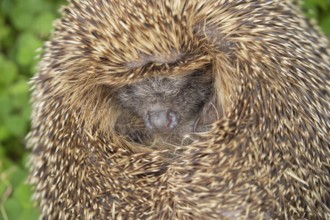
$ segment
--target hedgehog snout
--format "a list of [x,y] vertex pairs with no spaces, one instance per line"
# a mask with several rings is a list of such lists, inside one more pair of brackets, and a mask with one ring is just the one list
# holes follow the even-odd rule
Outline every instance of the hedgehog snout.
[[178,118],[176,113],[172,111],[165,109],[159,109],[161,110],[149,111],[148,111],[145,119],[146,125],[149,129],[162,133],[163,132],[167,132],[173,130],[178,124]]

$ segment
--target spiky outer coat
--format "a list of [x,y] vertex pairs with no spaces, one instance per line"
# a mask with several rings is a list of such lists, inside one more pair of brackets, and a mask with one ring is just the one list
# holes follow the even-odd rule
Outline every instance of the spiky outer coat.
[[[174,0],[162,1],[120,0],[85,0],[71,2],[69,6],[63,9],[63,18],[56,23],[52,39],[46,44],[39,71],[33,81],[33,107],[32,128],[28,138],[28,146],[32,149],[30,182],[35,185],[35,197],[40,203],[42,215],[46,219],[330,219],[330,213],[330,134],[329,84],[330,70],[330,57],[328,41],[318,30],[301,16],[301,12],[288,1],[237,0]],[[170,160],[163,156],[164,151],[148,150],[135,146],[118,137],[114,131],[114,125],[121,109],[113,98],[113,88],[127,84],[147,76],[164,75],[177,75],[209,65],[214,78],[216,94],[225,109],[224,115],[200,141],[187,147],[185,151]]]

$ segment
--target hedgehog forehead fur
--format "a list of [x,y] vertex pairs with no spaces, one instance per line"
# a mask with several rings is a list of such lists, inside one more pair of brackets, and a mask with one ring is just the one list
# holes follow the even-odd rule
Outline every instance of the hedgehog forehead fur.
[[[63,17],[57,21],[51,40],[46,43],[37,75],[33,79],[33,109],[31,130],[27,138],[29,147],[32,151],[30,181],[35,187],[35,197],[40,203],[42,217],[46,219],[323,219],[330,219],[330,147],[330,76],[330,49],[328,39],[303,16],[299,8],[293,4],[294,0],[154,0],[71,0],[69,5],[62,10]],[[216,108],[223,116],[214,122],[211,129],[200,135],[197,141],[188,145],[171,158],[167,157],[169,150],[151,149],[132,143],[116,134],[116,125],[122,113],[122,109],[115,97],[116,90],[151,77],[181,77],[203,68],[211,75]]]

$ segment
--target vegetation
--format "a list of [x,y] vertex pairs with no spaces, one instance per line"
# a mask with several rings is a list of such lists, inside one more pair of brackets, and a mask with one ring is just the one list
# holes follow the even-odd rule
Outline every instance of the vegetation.
[[[29,220],[38,219],[38,211],[35,207],[31,199],[31,187],[25,183],[28,173],[27,169],[28,153],[24,146],[24,139],[28,131],[31,111],[29,100],[29,89],[28,80],[34,75],[36,64],[39,60],[35,58],[37,54],[36,50],[42,46],[44,41],[48,39],[52,26],[53,21],[59,16],[58,9],[60,5],[65,4],[65,0],[1,0],[0,3],[0,220]],[[307,15],[316,20],[326,34],[330,36],[330,0],[304,0],[304,8]]]

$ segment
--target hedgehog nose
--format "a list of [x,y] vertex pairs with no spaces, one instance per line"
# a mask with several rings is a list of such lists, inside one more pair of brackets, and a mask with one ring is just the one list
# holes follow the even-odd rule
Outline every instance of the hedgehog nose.
[[149,111],[147,115],[148,115],[147,122],[147,126],[150,128],[159,132],[164,132],[169,131],[173,129],[177,126],[177,122],[178,122],[176,114],[174,112],[166,110],[159,110],[157,111]]

